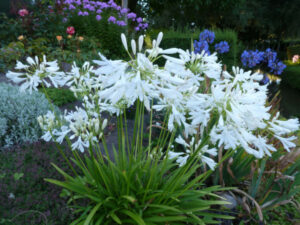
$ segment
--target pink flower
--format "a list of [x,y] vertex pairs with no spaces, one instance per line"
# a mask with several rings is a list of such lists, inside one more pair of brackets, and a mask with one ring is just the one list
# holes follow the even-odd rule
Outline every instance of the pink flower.
[[20,9],[18,12],[18,14],[22,17],[23,17],[29,14],[28,10],[24,9]]
[[68,29],[66,30],[67,34],[72,35],[75,33],[75,28],[72,26],[66,28]]
[[294,55],[292,59],[293,64],[294,63],[297,63],[299,59],[299,55]]

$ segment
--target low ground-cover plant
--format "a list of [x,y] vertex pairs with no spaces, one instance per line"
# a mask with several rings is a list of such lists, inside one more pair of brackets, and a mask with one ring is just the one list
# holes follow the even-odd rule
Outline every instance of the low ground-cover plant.
[[23,93],[19,91],[19,87],[4,83],[0,83],[0,96],[1,100],[0,105],[0,149],[6,148],[15,144],[21,144],[27,142],[33,142],[39,139],[42,132],[37,121],[36,117],[42,113],[45,113],[51,109],[50,105],[48,101],[42,93],[34,92],[31,96],[27,92]]
[[[232,154],[248,154],[259,159],[269,156],[281,145],[287,152],[295,147],[293,132],[299,130],[299,121],[295,119],[283,120],[267,106],[267,87],[259,85],[262,75],[244,71],[238,68],[233,68],[233,75],[223,71],[216,54],[208,55],[203,52],[199,54],[174,48],[164,50],[159,47],[163,35],[161,32],[152,44],[152,48],[142,52],[143,44],[143,36],[136,42],[131,39],[131,51],[129,51],[125,35],[121,35],[123,45],[131,59],[127,61],[117,60],[109,60],[100,53],[100,60],[92,61],[97,65],[96,70],[88,61],[81,68],[73,65],[71,72],[65,73],[58,71],[56,62],[41,62],[49,67],[31,71],[32,65],[17,64],[16,70],[26,68],[27,72],[16,73],[10,72],[6,75],[15,82],[25,77],[22,86],[31,90],[51,79],[52,85],[68,85],[76,96],[82,96],[84,106],[59,117],[51,112],[37,118],[44,132],[43,139],[47,141],[52,140],[59,142],[66,140],[73,151],[74,157],[73,161],[82,170],[79,174],[73,169],[75,175],[69,175],[57,167],[55,168],[65,177],[65,181],[48,180],[73,192],[72,197],[89,198],[91,204],[86,208],[78,208],[81,215],[75,223],[94,224],[108,219],[117,222],[144,224],[149,221],[154,223],[172,221],[171,217],[166,216],[161,210],[151,210],[151,217],[147,215],[149,204],[158,200],[159,207],[176,216],[186,216],[176,219],[195,224],[205,222],[207,218],[222,217],[208,212],[204,216],[202,206],[191,209],[188,204],[182,207],[187,193],[193,192],[196,196],[203,190],[199,186],[216,167]],[[114,161],[107,158],[112,154],[108,150],[103,132],[108,122],[100,116],[103,111],[118,115],[118,143]],[[152,116],[154,111],[164,111],[164,121],[157,143],[152,143]],[[135,122],[132,138],[127,134],[126,109],[137,103]],[[144,141],[144,109],[150,112],[150,123],[148,140]],[[161,179],[167,178],[161,187],[159,181],[152,183],[153,177],[161,166],[168,170],[159,170],[165,173],[155,176]],[[90,155],[83,159],[77,156],[77,150],[83,152],[88,149]],[[155,61],[160,57],[164,57],[167,61],[163,67],[159,67]],[[129,175],[138,169],[146,171],[149,167],[149,173],[144,174]],[[141,192],[148,200],[144,201],[134,197]],[[117,190],[116,186],[121,183],[122,190]],[[204,198],[200,198],[194,204],[199,204]],[[32,79],[36,82],[32,84],[26,81]],[[139,203],[140,205],[128,207],[133,203]],[[180,57],[171,57],[172,53]],[[139,162],[144,162],[144,166],[140,166]],[[127,196],[120,199],[120,194]],[[131,160],[132,165],[125,160]],[[136,190],[136,185],[142,186]],[[99,161],[103,166],[99,168]],[[137,184],[131,187],[131,183]],[[264,218],[260,217],[260,223]]]

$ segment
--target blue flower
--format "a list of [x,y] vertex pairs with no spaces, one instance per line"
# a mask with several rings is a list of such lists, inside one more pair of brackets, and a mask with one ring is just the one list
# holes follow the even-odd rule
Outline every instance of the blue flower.
[[272,72],[277,75],[280,75],[286,67],[286,65],[282,62],[277,60],[274,62],[267,65],[271,68],[271,72]]
[[202,53],[203,49],[208,55],[210,55],[209,46],[207,41],[196,41],[195,39],[194,44],[194,49],[195,53]]
[[222,41],[216,44],[215,45],[215,49],[218,53],[222,54],[228,52],[229,52],[229,45],[226,41]]
[[261,52],[257,50],[255,51],[251,51],[253,50],[247,51],[246,50],[242,53],[241,58],[241,60],[244,66],[251,68],[252,68],[259,64],[263,60],[264,52]]
[[271,62],[275,62],[277,57],[277,53],[273,51],[269,48],[265,50],[264,55],[264,61],[268,63]]
[[204,31],[200,33],[199,37],[199,41],[205,41],[210,44],[214,41],[215,36],[214,32],[210,31],[206,29]]
[[261,85],[265,85],[269,83],[270,79],[269,78],[265,73],[264,76],[262,80],[260,82]]

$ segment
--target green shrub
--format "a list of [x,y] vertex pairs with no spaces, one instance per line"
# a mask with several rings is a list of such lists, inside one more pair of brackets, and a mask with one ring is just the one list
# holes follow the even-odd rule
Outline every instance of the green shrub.
[[289,85],[294,88],[299,89],[300,89],[300,65],[287,65],[287,66],[283,72],[282,76],[281,74],[282,82],[283,82]]
[[21,93],[18,87],[3,83],[0,83],[0,119],[0,150],[15,144],[21,144],[27,142],[33,142],[38,140],[42,134],[42,132],[40,128],[36,118],[40,115],[46,114],[51,108],[47,100],[44,95],[38,92],[33,92],[31,96],[27,93]]
[[[232,69],[230,68],[238,63],[238,40],[236,32],[229,30],[214,30],[215,34],[215,40],[211,47],[212,47],[211,52],[213,52],[215,44],[221,41],[227,41],[230,47],[229,53],[222,54],[218,54],[220,60],[225,64],[226,64],[228,69]],[[183,49],[188,49],[190,50],[194,40],[198,40],[199,38],[200,31],[194,32],[195,33],[187,32],[183,32],[177,31],[169,30],[164,32],[164,37],[162,41],[160,46],[164,49],[175,47]],[[156,38],[158,30],[153,30],[148,33],[151,39]]]
[[0,49],[0,72],[4,72],[10,68],[10,67],[16,63],[16,59],[17,60],[24,56],[25,51],[24,44],[21,42],[11,42],[8,46],[1,48]]
[[[49,98],[52,102],[54,105],[58,106],[62,106],[68,103],[71,103],[76,101],[77,100],[73,93],[68,89],[49,88],[46,88],[46,92]],[[41,92],[44,92],[43,89],[40,89]]]
[[113,15],[108,12],[105,13],[102,13],[102,19],[99,21],[96,20],[94,16],[90,15],[91,16],[84,16],[73,15],[70,19],[70,25],[74,26],[76,30],[77,34],[95,38],[99,41],[100,45],[100,49],[97,50],[102,52],[110,58],[115,59],[123,58],[127,56],[127,54],[125,51],[121,42],[120,35],[125,32],[125,28],[107,22],[109,16]]
[[292,59],[294,55],[300,55],[300,44],[296,45],[295,45],[287,47],[287,55],[289,60],[290,60]]

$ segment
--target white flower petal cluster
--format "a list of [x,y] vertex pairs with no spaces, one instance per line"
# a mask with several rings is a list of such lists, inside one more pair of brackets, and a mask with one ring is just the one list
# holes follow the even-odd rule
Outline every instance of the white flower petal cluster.
[[[71,71],[66,74],[58,71],[57,62],[46,62],[45,56],[40,64],[37,59],[27,58],[28,65],[17,62],[16,70],[25,70],[26,72],[16,73],[10,72],[6,75],[17,83],[23,83],[20,89],[36,89],[39,84],[43,82],[47,87],[49,79],[55,86],[66,84],[75,94],[82,96],[84,108],[78,108],[75,112],[65,113],[60,124],[60,128],[57,128],[52,115],[47,115],[40,121],[46,132],[43,139],[50,140],[50,134],[61,142],[67,135],[73,142],[72,147],[81,151],[98,141],[103,135],[103,124],[107,123],[100,118],[100,114],[103,110],[116,115],[122,114],[125,109],[132,106],[136,101],[142,102],[146,109],[162,110],[168,114],[167,128],[173,132],[183,130],[184,139],[178,137],[175,141],[185,146],[185,152],[179,153],[173,151],[169,153],[171,158],[177,157],[177,161],[180,165],[184,165],[186,161],[196,150],[200,146],[200,142],[194,140],[197,134],[197,140],[205,140],[204,136],[209,138],[197,155],[204,163],[213,169],[216,164],[207,154],[215,156],[217,152],[215,148],[208,149],[208,145],[227,150],[241,148],[259,159],[277,150],[272,143],[272,139],[278,139],[287,151],[294,147],[294,137],[289,135],[299,129],[299,121],[295,119],[283,120],[279,119],[279,114],[272,116],[267,105],[267,87],[258,85],[263,76],[257,73],[246,72],[241,69],[233,68],[233,75],[221,70],[222,66],[215,53],[209,56],[203,52],[199,54],[176,48],[163,49],[159,46],[162,40],[163,34],[159,33],[157,39],[152,41],[152,48],[142,52],[144,39],[142,35],[137,42],[131,40],[128,47],[125,35],[120,36],[125,49],[131,58],[129,61],[115,60],[110,60],[101,54],[99,60],[94,60],[95,67],[86,62],[81,69],[74,64]],[[163,57],[166,61],[165,65],[161,68],[156,64],[156,60]]]
[[20,89],[22,91],[28,90],[32,93],[32,90],[37,90],[37,87],[42,83],[46,85],[46,87],[50,87],[51,82],[55,88],[59,87],[64,85],[67,81],[66,77],[64,73],[59,71],[59,68],[56,61],[47,62],[46,57],[47,56],[43,56],[43,61],[39,62],[37,55],[35,58],[27,57],[26,62],[27,60],[28,66],[19,61],[18,60],[16,65],[15,70],[21,70],[21,72],[16,72],[8,71],[6,75],[9,79],[13,81],[14,83],[21,84]]
[[88,114],[85,109],[76,107],[75,111],[67,112],[62,116],[58,119],[50,110],[46,115],[38,117],[38,122],[45,133],[42,137],[46,142],[51,140],[56,141],[61,144],[67,136],[72,142],[72,150],[78,150],[84,152],[84,148],[89,148],[91,144],[97,143],[102,139],[104,130],[107,125],[107,119],[102,120],[97,114]]
[[182,138],[182,136],[178,136],[175,140],[175,142],[185,147],[185,152],[179,152],[169,151],[169,158],[172,159],[176,158],[176,162],[181,166],[185,165],[188,159],[193,153],[197,153],[197,158],[202,161],[202,163],[206,164],[208,165],[210,169],[214,170],[215,166],[217,165],[215,161],[212,158],[206,155],[208,154],[212,156],[216,156],[217,154],[217,150],[218,149],[214,148],[209,149],[208,145],[203,146],[199,150],[202,140],[200,140],[196,142],[194,136],[189,143]]

